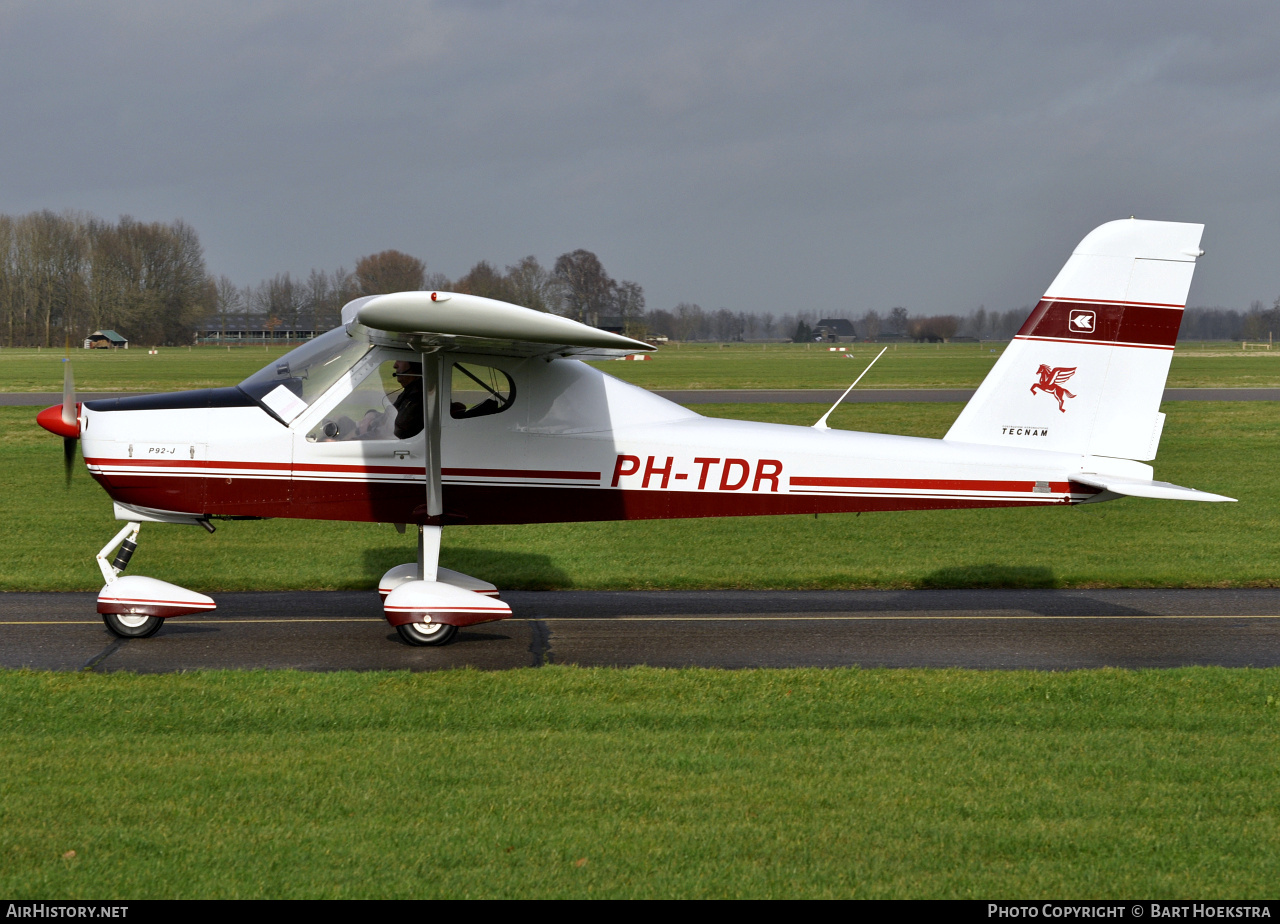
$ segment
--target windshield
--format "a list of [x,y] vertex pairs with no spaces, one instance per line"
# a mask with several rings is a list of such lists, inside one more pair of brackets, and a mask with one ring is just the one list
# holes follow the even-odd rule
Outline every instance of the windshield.
[[371,349],[372,345],[363,336],[351,337],[345,328],[336,328],[293,350],[247,378],[238,385],[240,389],[264,405],[287,424],[326,391]]

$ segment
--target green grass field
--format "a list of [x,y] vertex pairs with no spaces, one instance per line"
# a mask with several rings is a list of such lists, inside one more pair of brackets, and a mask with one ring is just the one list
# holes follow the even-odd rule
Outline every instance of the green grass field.
[[1280,801],[1275,756],[1280,740],[1280,671],[1203,669],[1047,673],[898,670],[596,670],[550,667],[493,674],[465,671],[428,674],[219,672],[164,676],[0,673],[0,857],[0,891],[13,899],[558,897],[841,898],[1268,898],[1280,879]]
[[[1269,402],[1171,403],[1156,472],[1158,478],[1239,498],[1239,504],[1202,504],[1134,499],[1070,508],[916,512],[869,514],[479,527],[445,529],[442,564],[511,589],[744,588],[1171,586],[1273,586],[1280,581],[1280,499],[1270,484],[1280,446],[1275,407]],[[385,569],[413,558],[413,538],[384,525],[284,520],[220,523],[213,537],[194,527],[144,525],[132,570],[203,590],[372,588]],[[4,492],[6,541],[0,547],[0,590],[97,590],[102,582],[92,557],[117,528],[107,497],[80,466],[69,490],[62,485],[61,442],[35,426],[31,408],[0,408],[0,487]],[[832,417],[833,426],[934,437],[942,435],[961,406],[957,404],[846,405]],[[703,405],[700,412],[798,424],[811,423],[824,409],[814,405]]]
[[[612,375],[652,389],[797,388],[845,388],[882,348],[877,344],[852,344],[852,361],[817,344],[682,344],[664,347],[649,362],[605,362],[597,365]],[[71,350],[77,388],[84,392],[152,392],[233,385],[286,351],[279,347],[195,348],[162,348],[154,357],[141,348],[125,351]],[[893,344],[858,387],[863,388],[913,388],[976,387],[997,359],[1005,344],[903,344]],[[1180,344],[1174,356],[1168,383],[1169,387],[1249,387],[1280,386],[1280,352],[1242,352],[1237,344]],[[52,392],[61,391],[63,351],[0,350],[0,392]]]

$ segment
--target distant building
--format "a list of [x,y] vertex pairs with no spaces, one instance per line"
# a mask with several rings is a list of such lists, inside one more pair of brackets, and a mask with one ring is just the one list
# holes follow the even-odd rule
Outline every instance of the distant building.
[[84,340],[84,349],[101,349],[128,348],[128,340],[113,329],[103,331],[95,331]]
[[856,333],[853,325],[849,320],[842,318],[822,319],[814,326],[813,331],[815,338],[830,342],[838,342],[842,340],[856,340]]
[[247,324],[241,321],[229,322],[224,326],[218,319],[210,319],[196,330],[195,343],[218,344],[235,344],[304,341],[313,339],[319,332],[309,329],[290,329],[280,326],[270,326],[262,319],[251,319]]

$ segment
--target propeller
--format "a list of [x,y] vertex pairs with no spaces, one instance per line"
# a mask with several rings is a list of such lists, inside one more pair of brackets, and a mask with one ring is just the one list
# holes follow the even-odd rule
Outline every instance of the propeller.
[[61,411],[61,420],[64,426],[75,431],[75,436],[63,436],[64,470],[66,483],[69,487],[76,456],[79,430],[77,408],[75,397],[74,380],[71,362],[68,358],[63,360],[64,366],[63,400]]
[[80,428],[72,371],[69,359],[64,359],[64,376],[63,401],[61,405],[54,405],[40,412],[36,418],[39,425],[50,432],[62,437],[64,442],[64,463],[66,480],[69,485],[76,454]]

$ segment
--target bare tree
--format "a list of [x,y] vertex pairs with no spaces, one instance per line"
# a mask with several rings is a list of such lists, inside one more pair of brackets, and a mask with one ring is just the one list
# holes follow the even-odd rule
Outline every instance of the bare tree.
[[600,315],[608,310],[613,298],[615,283],[605,271],[598,257],[590,251],[581,249],[563,254],[554,263],[553,274],[563,287],[563,305],[566,315],[587,324],[598,325]]
[[663,336],[674,340],[676,336],[676,318],[671,312],[659,309],[647,313],[645,317],[646,326],[651,336]]
[[514,301],[513,293],[507,279],[484,259],[477,263],[463,276],[453,283],[454,290],[463,293],[508,302]]
[[918,341],[938,342],[951,340],[955,335],[960,323],[960,319],[954,315],[925,316],[909,318],[907,325],[907,331],[909,336]]
[[292,279],[289,272],[277,275],[266,282],[267,314],[281,322],[280,326],[288,330],[292,340],[296,333],[303,304],[303,294],[300,287]]
[[712,338],[721,342],[727,342],[741,339],[742,326],[737,316],[726,308],[722,307],[717,309],[712,317]]
[[426,266],[421,260],[396,250],[388,250],[363,257],[356,263],[355,272],[361,295],[373,295],[404,291],[418,291],[423,289]]
[[647,325],[643,322],[645,299],[642,287],[637,282],[623,281],[616,285],[614,296],[614,309],[623,321],[624,333],[629,336],[640,337],[647,333]]
[[561,284],[550,271],[543,267],[534,255],[530,255],[523,258],[515,264],[506,266],[506,278],[511,294],[511,300],[516,304],[543,312],[552,312],[559,306],[561,299]]
[[703,309],[695,303],[681,303],[676,306],[675,315],[674,331],[676,339],[683,341],[691,341],[699,338],[705,325],[705,315]]
[[422,290],[429,291],[452,291],[454,285],[447,275],[439,272],[431,272],[424,275]]
[[14,309],[16,279],[12,261],[14,246],[14,222],[8,215],[0,215],[0,310],[4,310],[5,343],[11,346],[14,342],[14,329],[16,319]]
[[881,329],[882,320],[879,314],[874,310],[869,310],[863,317],[860,322],[865,338],[874,342],[878,337]]
[[983,339],[986,333],[987,323],[987,313],[984,305],[981,305],[967,321],[967,327],[972,331],[972,335],[979,339]]
[[214,294],[215,316],[224,340],[229,322],[234,325],[236,317],[243,313],[244,299],[242,291],[225,275],[220,275],[214,284]]

